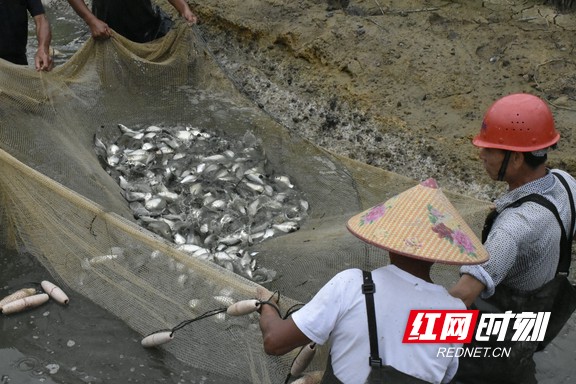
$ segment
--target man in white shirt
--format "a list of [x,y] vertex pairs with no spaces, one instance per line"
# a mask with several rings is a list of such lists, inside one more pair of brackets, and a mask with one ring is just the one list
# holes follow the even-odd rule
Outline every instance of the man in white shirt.
[[[373,294],[378,340],[378,349],[382,364],[414,382],[449,383],[458,368],[458,359],[453,356],[439,356],[439,345],[428,343],[402,343],[411,310],[466,310],[462,301],[451,296],[445,288],[431,282],[430,269],[435,262],[454,264],[474,264],[486,261],[488,256],[481,243],[440,190],[432,178],[352,218],[347,223],[348,229],[362,240],[389,251],[391,265],[371,271],[375,289]],[[365,383],[372,370],[369,361],[371,354],[366,301],[363,291],[363,272],[358,269],[349,269],[339,273],[323,286],[310,302],[284,320],[272,305],[261,305],[260,325],[263,335],[265,352],[275,355],[282,355],[300,346],[313,342],[319,344],[331,343],[330,360],[324,378],[325,382]],[[261,300],[270,299],[259,292]],[[457,347],[461,344],[449,344],[442,346]]]

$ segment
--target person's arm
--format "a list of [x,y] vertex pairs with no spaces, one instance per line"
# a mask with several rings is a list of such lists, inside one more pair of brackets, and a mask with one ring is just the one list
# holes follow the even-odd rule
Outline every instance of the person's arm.
[[471,275],[469,274],[462,274],[459,280],[449,291],[452,296],[459,298],[463,301],[468,308],[471,306],[471,305],[486,287],[483,283]]
[[185,0],[168,0],[170,3],[188,23],[193,24],[197,23],[197,17],[191,10],[188,4]]
[[96,17],[89,9],[84,1],[85,0],[68,0],[68,2],[74,10],[84,21],[90,29],[92,37],[96,39],[106,39],[111,37],[111,33],[109,28],[107,24],[101,20]]
[[41,14],[34,16],[38,45],[37,51],[35,55],[35,67],[37,71],[50,71],[53,65],[52,58],[50,54],[51,30],[48,20],[45,14]]
[[[276,308],[273,301],[272,304],[262,304],[259,310],[260,314],[260,318],[259,322],[263,337],[263,342],[265,353],[272,355],[283,355],[297,348],[305,345],[311,342],[309,338],[301,332],[294,322],[291,317],[286,319],[282,319]],[[257,294],[259,299],[265,301],[270,299],[269,291],[258,289]]]

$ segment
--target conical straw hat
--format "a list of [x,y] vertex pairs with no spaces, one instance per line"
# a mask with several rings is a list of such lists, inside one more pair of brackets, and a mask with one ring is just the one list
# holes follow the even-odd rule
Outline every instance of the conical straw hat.
[[429,179],[424,182],[395,196],[383,203],[373,207],[351,218],[347,224],[347,228],[356,236],[366,242],[404,256],[441,263],[462,265],[467,264],[477,264],[485,262],[489,256],[479,239],[461,217],[455,208],[438,187],[434,179]]

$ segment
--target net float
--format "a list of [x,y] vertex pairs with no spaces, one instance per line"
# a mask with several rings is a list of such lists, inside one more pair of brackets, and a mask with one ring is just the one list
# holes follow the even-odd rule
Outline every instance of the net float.
[[310,343],[302,348],[294,360],[291,366],[290,374],[293,376],[298,376],[302,374],[302,373],[308,366],[314,357],[316,350],[316,343]]
[[1,312],[3,306],[13,301],[26,297],[34,295],[36,293],[36,289],[34,288],[22,288],[7,296],[0,300],[0,310]]
[[154,333],[146,337],[141,341],[141,345],[146,348],[154,347],[168,342],[173,339],[173,331],[166,331]]
[[45,280],[41,282],[41,285],[44,291],[53,299],[61,304],[65,304],[65,305],[69,303],[69,299],[68,296],[64,293],[62,289],[57,286],[49,281]]
[[324,372],[322,371],[316,371],[308,373],[307,374],[303,376],[292,382],[292,384],[318,384],[321,382]]
[[227,309],[227,313],[232,316],[240,316],[248,314],[256,311],[261,305],[259,300],[253,299],[247,300],[239,301],[231,305]]
[[41,305],[49,300],[49,295],[45,293],[40,293],[42,294],[37,294],[18,299],[7,304],[2,307],[2,313],[6,315],[22,311],[26,309],[33,308]]

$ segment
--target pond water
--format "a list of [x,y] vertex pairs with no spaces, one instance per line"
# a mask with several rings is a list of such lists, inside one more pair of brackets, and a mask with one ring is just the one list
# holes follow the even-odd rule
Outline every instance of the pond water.
[[[0,384],[51,383],[207,383],[220,384],[229,383],[229,379],[193,369],[159,349],[144,349],[140,344],[142,337],[115,316],[81,295],[67,291],[70,301],[69,305],[63,306],[52,300],[42,306],[24,312],[8,315],[0,315]],[[33,286],[43,280],[55,281],[33,256],[0,247],[0,298],[17,289]]]

